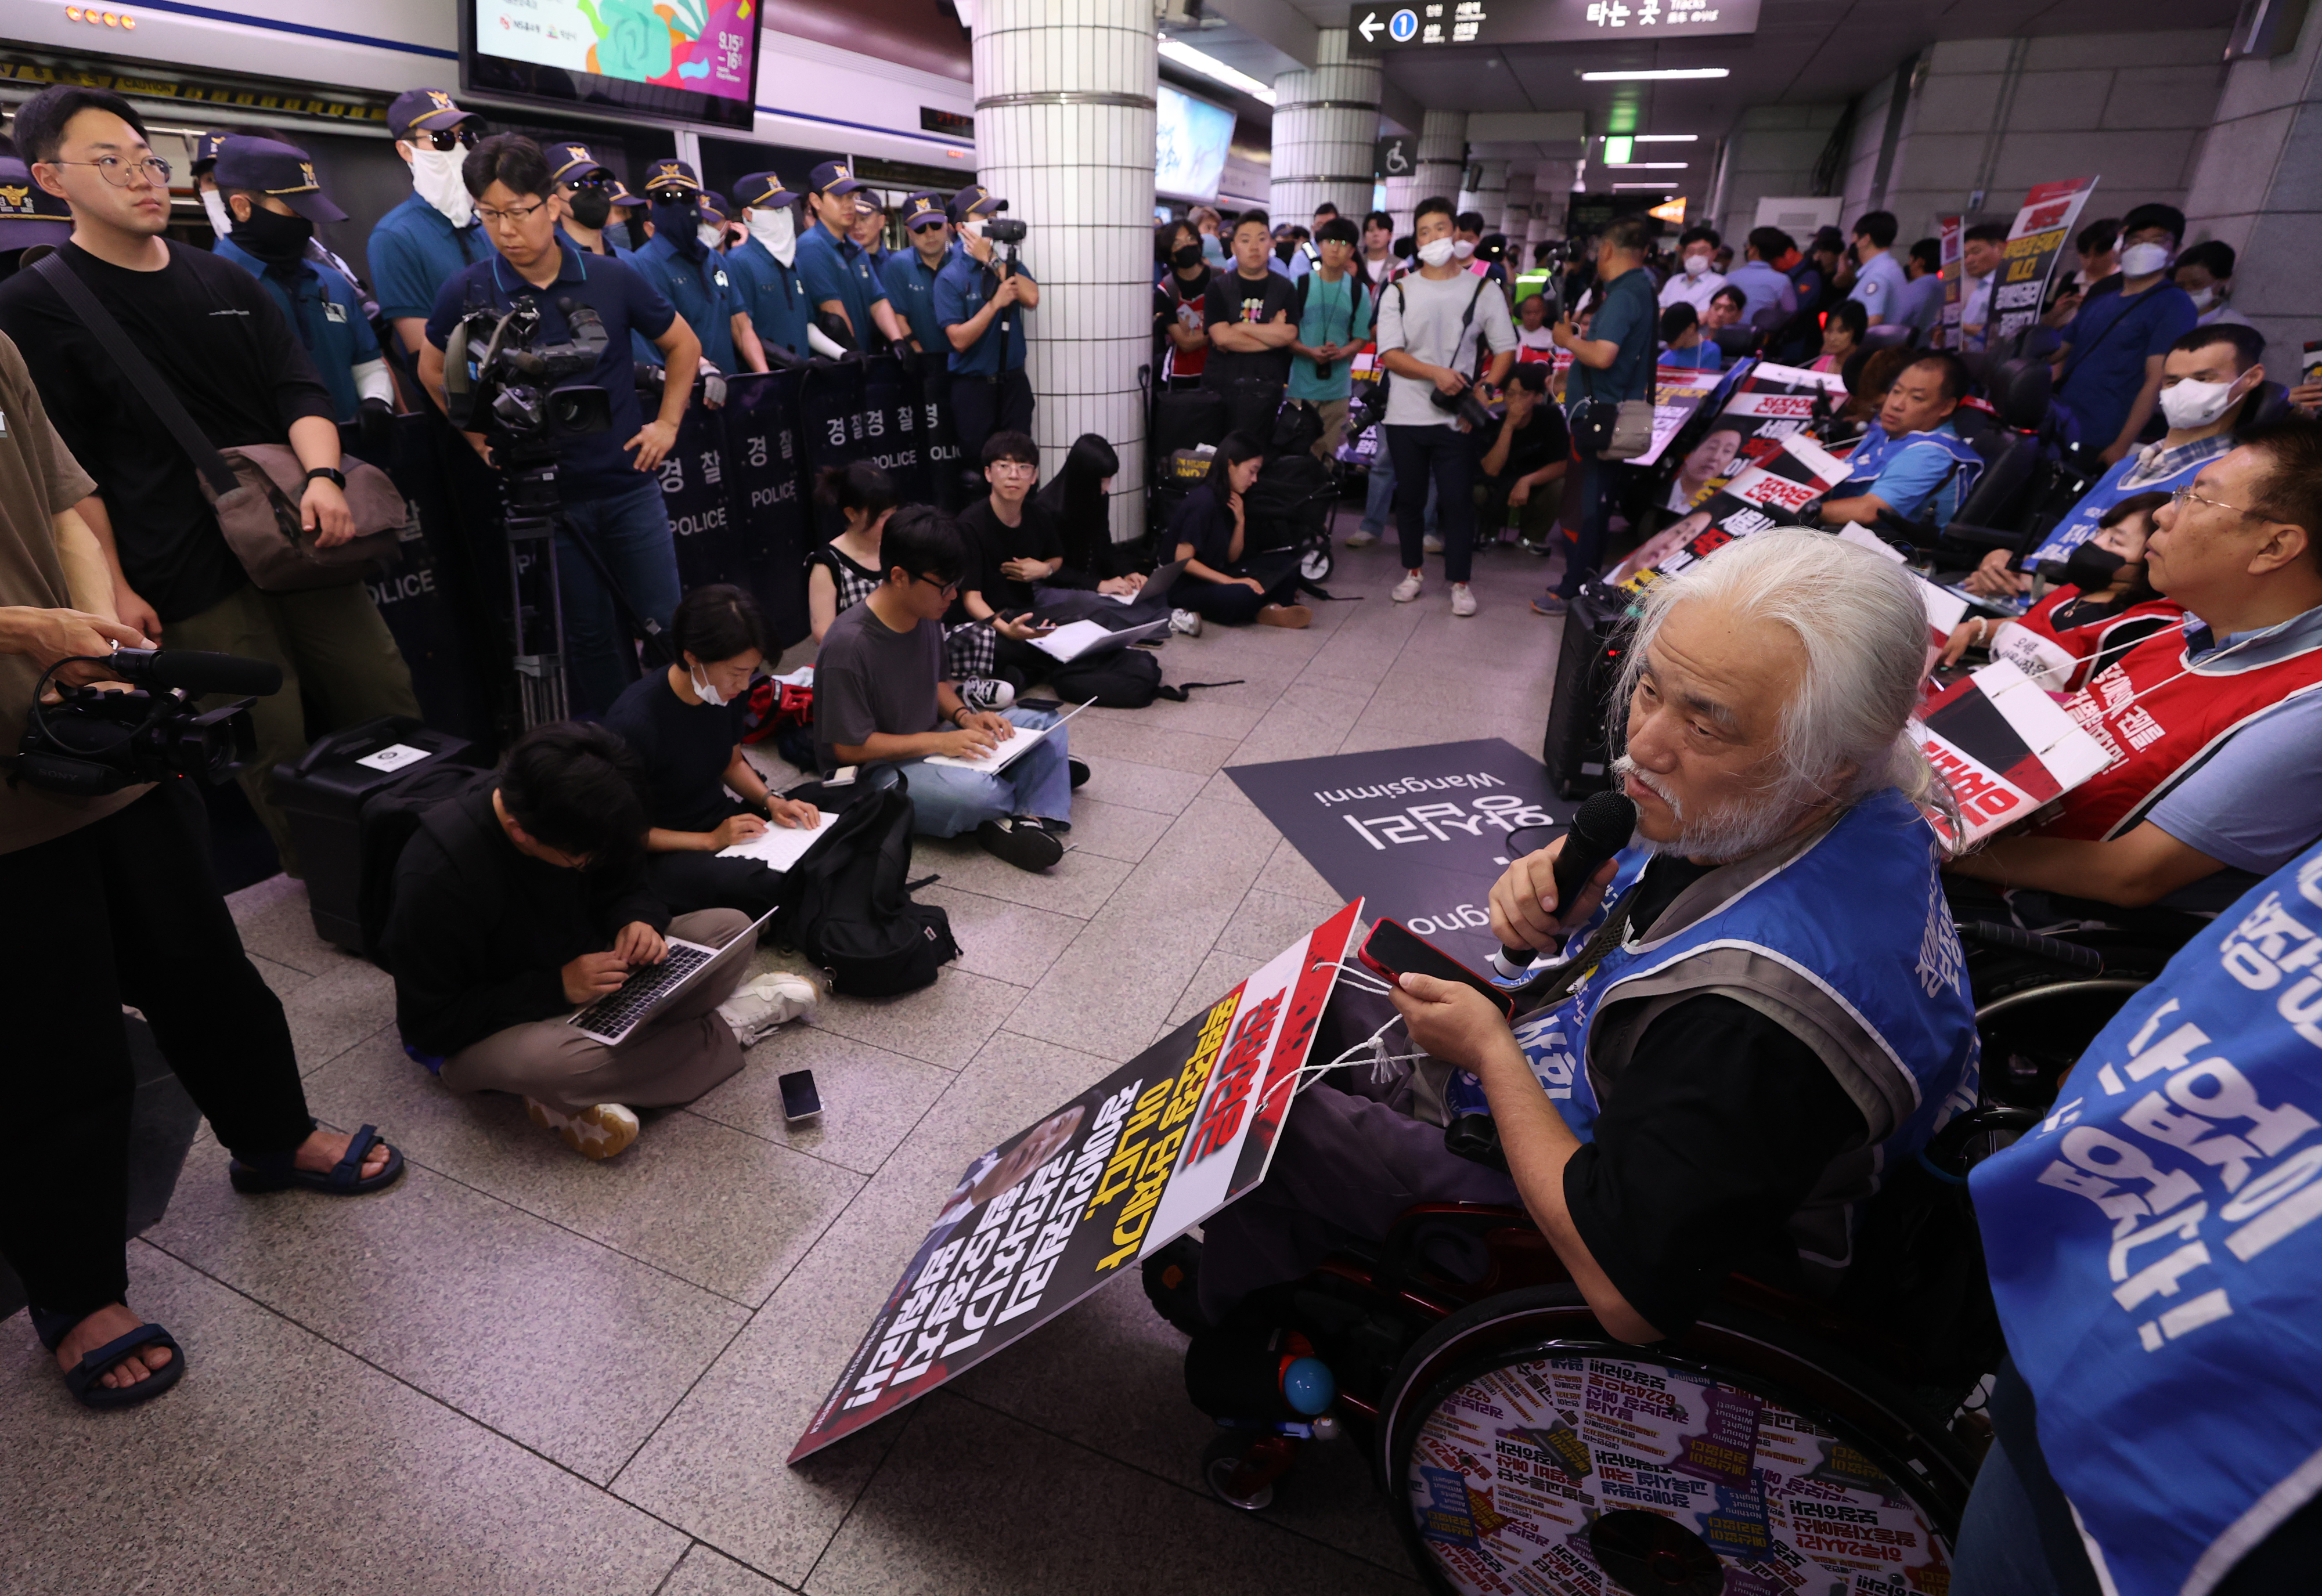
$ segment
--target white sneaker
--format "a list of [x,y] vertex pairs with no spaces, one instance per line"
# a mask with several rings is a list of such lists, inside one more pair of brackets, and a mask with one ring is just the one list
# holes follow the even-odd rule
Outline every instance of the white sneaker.
[[1393,588],[1391,596],[1394,601],[1399,603],[1410,602],[1419,597],[1422,590],[1422,579],[1418,573],[1409,573]]
[[1475,616],[1478,605],[1467,583],[1456,583],[1451,586],[1451,609],[1454,616],[1463,617]]
[[790,972],[777,971],[760,976],[742,986],[718,1007],[718,1013],[726,1020],[745,1049],[759,1041],[779,1025],[811,1013],[819,999],[818,988],[809,980]]
[[1443,552],[1444,545],[1440,535],[1432,533],[1423,534],[1422,546],[1425,552],[1431,554],[1439,554]]
[[630,1108],[615,1103],[597,1104],[576,1115],[565,1115],[528,1096],[526,1099],[529,1116],[535,1124],[556,1131],[567,1146],[590,1160],[607,1160],[626,1150],[639,1135],[640,1122]]
[[1169,619],[1169,629],[1174,634],[1193,637],[1201,636],[1202,628],[1202,617],[1196,612],[1189,609],[1178,608],[1172,611]]
[[1372,546],[1379,542],[1379,534],[1359,527],[1344,540],[1345,546],[1350,548],[1359,548]]
[[972,712],[1000,712],[1011,707],[1016,700],[1012,684],[1001,679],[978,679],[961,683],[958,691],[964,706]]

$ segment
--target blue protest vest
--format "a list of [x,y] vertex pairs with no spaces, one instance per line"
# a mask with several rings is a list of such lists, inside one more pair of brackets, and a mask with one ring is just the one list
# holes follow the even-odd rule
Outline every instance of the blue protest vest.
[[1979,1167],[1970,1179],[1995,1295],[2014,1361],[2037,1399],[2040,1449],[2079,1518],[2085,1544],[2120,1596],[2199,1596],[2322,1488],[2322,847],[2255,887],[2176,956],[2097,1038],[2061,1085],[2053,1111],[2033,1133]]
[[1985,462],[1971,444],[1945,426],[1937,429],[1896,435],[1888,434],[1881,426],[1872,425],[1846,458],[1850,469],[1848,488],[1854,492],[1868,491],[1870,483],[1906,450],[1915,447],[1937,448],[1957,464],[1948,481],[1934,490],[1932,498],[1936,524],[1946,524],[1979,476]]
[[[1600,962],[1561,1004],[1518,1022],[1514,1034],[1549,1098],[1582,1140],[1593,1139],[1604,1060],[1591,1046],[1594,1023],[1623,1000],[1686,989],[1686,962],[1716,960],[1698,966],[1704,990],[1755,991],[1805,1017],[1825,1016],[1824,1035],[1851,1054],[1855,1081],[1842,1080],[1864,1111],[1881,1145],[1863,1173],[1875,1190],[1878,1168],[1915,1154],[1943,1123],[1977,1100],[1979,1049],[1962,954],[1936,872],[1936,839],[1914,804],[1889,788],[1855,805],[1829,830],[1695,922],[1658,939],[1625,942]],[[1634,847],[1623,853],[1604,907],[1567,944],[1577,948],[1637,883],[1650,855]],[[1823,1261],[1842,1264],[1844,1237],[1831,1238],[1841,1250]]]

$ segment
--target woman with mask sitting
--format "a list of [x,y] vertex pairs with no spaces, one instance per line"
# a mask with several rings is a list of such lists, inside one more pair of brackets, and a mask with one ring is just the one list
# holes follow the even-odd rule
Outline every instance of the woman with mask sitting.
[[1234,626],[1251,623],[1300,629],[1311,625],[1311,610],[1294,602],[1299,576],[1294,561],[1284,559],[1279,571],[1257,572],[1244,558],[1247,540],[1244,499],[1263,465],[1263,447],[1251,433],[1230,433],[1217,449],[1204,481],[1189,494],[1171,519],[1169,534],[1176,560],[1186,562],[1171,593],[1170,603],[1189,618],[1173,617],[1178,630],[1196,634],[1202,618]]
[[741,752],[740,739],[751,680],[763,661],[763,621],[755,601],[736,587],[718,583],[692,589],[678,604],[670,630],[678,661],[632,684],[617,700],[604,723],[636,752],[648,778],[647,883],[674,914],[728,907],[757,917],[775,906],[782,876],[755,859],[720,857],[720,851],[763,834],[769,821],[785,827],[814,827],[820,818],[817,807],[773,796]]
[[2007,658],[2057,692],[2075,690],[2146,637],[2182,622],[2184,610],[2155,591],[2147,576],[2144,548],[2154,529],[2153,514],[2170,499],[2166,493],[2148,492],[2120,500],[2105,513],[2093,537],[2074,548],[2065,562],[2064,581],[2014,623],[1980,617],[1964,621],[1954,630],[1939,662],[1955,664],[1970,646],[1986,646],[1995,658]]

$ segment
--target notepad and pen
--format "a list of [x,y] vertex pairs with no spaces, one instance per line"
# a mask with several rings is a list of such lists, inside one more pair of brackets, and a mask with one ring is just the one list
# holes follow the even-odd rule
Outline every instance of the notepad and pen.
[[996,774],[1038,743],[1049,732],[1063,725],[1097,700],[1092,698],[1068,712],[1047,728],[1016,726],[1012,736],[1001,742],[987,754],[972,759],[944,755],[930,755],[924,762],[928,764],[952,767]]

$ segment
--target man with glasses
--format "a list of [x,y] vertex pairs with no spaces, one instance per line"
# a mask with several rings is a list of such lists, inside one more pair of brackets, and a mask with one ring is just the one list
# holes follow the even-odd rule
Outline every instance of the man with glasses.
[[763,371],[767,366],[741,293],[720,252],[725,233],[724,209],[704,190],[691,166],[681,160],[666,158],[650,165],[643,185],[653,207],[654,236],[635,252],[631,262],[653,287],[670,300],[700,341],[702,358],[721,372]]
[[[885,579],[864,601],[840,613],[824,637],[816,661],[815,734],[818,762],[826,774],[848,766],[891,762],[905,766],[919,834],[947,837],[972,830],[985,851],[1028,871],[1045,870],[1061,859],[1075,774],[1066,749],[1066,732],[1053,715],[1014,707],[1003,712],[972,710],[945,675],[943,616],[958,595],[971,563],[967,550],[952,518],[928,506],[909,506],[888,521],[879,551]],[[982,760],[1025,730],[1048,728],[1039,741],[996,773],[930,760]]]
[[[320,728],[337,728],[386,715],[420,715],[407,667],[362,581],[287,594],[259,591],[227,543],[192,462],[123,370],[42,270],[29,270],[0,285],[0,328],[20,346],[58,430],[98,488],[77,506],[105,552],[118,618],[169,648],[223,652],[272,661],[284,670],[283,689],[255,703],[256,749],[239,779],[291,874],[302,868],[287,822],[273,800],[274,769],[304,754],[309,697]],[[59,84],[38,93],[17,112],[14,133],[38,184],[69,205],[75,232],[56,257],[115,320],[213,445],[287,444],[307,471],[297,508],[304,524],[325,547],[352,537],[334,400],[268,289],[241,266],[162,236],[171,219],[169,164],[154,157],[136,110],[109,91]]]
[[472,202],[462,178],[462,162],[483,132],[480,121],[456,105],[445,90],[418,87],[396,96],[387,118],[399,155],[409,166],[414,193],[381,217],[370,234],[367,258],[376,285],[381,315],[392,324],[406,351],[416,358],[425,346],[425,324],[443,284],[469,265],[490,258],[490,245],[474,223]]
[[[542,342],[562,343],[572,336],[564,305],[594,309],[603,323],[607,344],[590,379],[608,391],[613,424],[607,432],[565,438],[560,445],[557,485],[562,505],[558,533],[558,574],[574,709],[608,710],[636,671],[615,604],[579,539],[605,562],[631,609],[669,629],[681,589],[661,484],[654,473],[673,447],[700,359],[701,342],[664,297],[624,259],[585,257],[557,233],[564,205],[541,147],[521,135],[499,134],[483,140],[467,160],[464,180],[498,253],[443,285],[426,325],[418,372],[428,391],[442,404],[445,347],[453,329],[471,308],[506,313],[521,297],[538,301]],[[658,416],[644,420],[633,378],[632,333],[647,339],[667,365]],[[471,432],[469,442],[489,461],[485,435]]]

